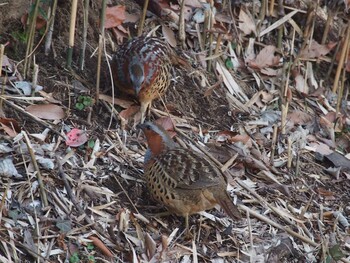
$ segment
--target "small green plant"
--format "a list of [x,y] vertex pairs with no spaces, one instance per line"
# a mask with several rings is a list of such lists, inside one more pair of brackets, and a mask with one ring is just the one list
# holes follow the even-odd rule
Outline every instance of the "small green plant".
[[231,60],[232,59],[227,59],[225,62],[227,68],[229,69],[233,69],[233,64]]
[[77,252],[76,252],[74,253],[73,253],[69,260],[70,263],[76,263],[80,262],[80,260],[79,256]]
[[93,250],[95,248],[93,244],[92,243],[88,243],[87,246],[88,251],[89,250]]
[[14,31],[10,33],[11,36],[16,40],[17,40],[22,43],[27,43],[28,36],[27,32],[23,31],[24,32],[18,31]]
[[[95,142],[95,140],[91,139],[88,141],[88,148],[92,148],[90,149],[94,148]],[[88,248],[89,250],[89,246],[88,244]],[[93,246],[91,243],[92,247],[93,247]]]
[[88,262],[91,263],[95,263],[96,261],[94,257],[95,256],[89,255],[88,258]]
[[93,99],[89,96],[80,95],[77,100],[77,103],[75,104],[75,108],[79,110],[83,110],[93,105]]

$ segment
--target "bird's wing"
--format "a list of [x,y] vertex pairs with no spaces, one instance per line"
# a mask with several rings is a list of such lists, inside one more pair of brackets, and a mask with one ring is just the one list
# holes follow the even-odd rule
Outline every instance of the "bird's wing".
[[199,189],[213,186],[218,185],[223,178],[221,178],[222,175],[219,169],[212,163],[203,156],[192,151],[180,148],[176,148],[168,151],[168,152],[157,158],[156,162],[159,162],[157,166],[164,175],[172,181],[174,188],[191,189]]

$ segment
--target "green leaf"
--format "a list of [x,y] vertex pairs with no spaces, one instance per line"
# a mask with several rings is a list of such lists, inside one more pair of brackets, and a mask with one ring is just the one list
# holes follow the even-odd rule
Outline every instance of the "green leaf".
[[231,42],[231,46],[234,51],[237,47],[237,43],[235,42]]
[[95,141],[92,139],[91,138],[88,142],[88,146],[89,148],[93,148],[95,144]]
[[340,246],[341,245],[337,244],[335,245],[329,249],[329,251],[333,259],[337,261],[344,257],[345,256],[342,251],[341,252]]
[[91,263],[95,263],[96,261],[94,257],[95,256],[89,255],[88,258],[88,262]]
[[88,251],[89,250],[93,250],[95,248],[93,244],[92,243],[88,243],[87,246]]
[[85,107],[83,103],[78,102],[78,103],[75,104],[75,108],[79,110],[83,110]]
[[83,101],[83,104],[86,106],[91,106],[92,104],[92,98],[87,96],[86,96]]
[[226,67],[229,69],[233,69],[233,64],[231,60],[229,59],[228,58],[225,62]]
[[69,260],[70,262],[71,263],[78,263],[80,261],[79,256],[77,252],[76,252],[74,253],[73,253]]

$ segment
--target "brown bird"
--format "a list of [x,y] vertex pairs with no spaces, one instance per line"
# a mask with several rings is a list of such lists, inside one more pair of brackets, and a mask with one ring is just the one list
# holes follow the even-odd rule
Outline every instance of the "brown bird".
[[137,99],[140,103],[141,123],[143,123],[145,119],[146,111],[150,110],[152,101],[164,94],[170,83],[171,55],[171,51],[167,44],[155,37],[139,36],[121,45],[113,58],[111,62],[114,81],[117,90],[122,93],[131,95]]
[[188,219],[189,215],[205,210],[213,208],[218,203],[228,215],[233,219],[241,219],[241,214],[237,207],[233,204],[231,199],[226,190],[227,186],[222,172],[217,168],[213,162],[203,155],[188,149],[181,148],[174,142],[163,128],[150,122],[138,125],[143,131],[147,140],[148,146],[144,160],[144,172],[148,187],[153,197],[157,200],[165,205],[169,211],[177,215],[185,217],[186,231],[188,234]]

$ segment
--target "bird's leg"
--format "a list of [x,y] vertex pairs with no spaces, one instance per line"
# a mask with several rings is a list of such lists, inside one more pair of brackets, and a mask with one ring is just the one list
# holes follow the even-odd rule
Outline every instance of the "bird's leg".
[[185,217],[185,238],[188,239],[192,239],[193,237],[193,236],[190,231],[189,226],[189,214],[186,214]]

